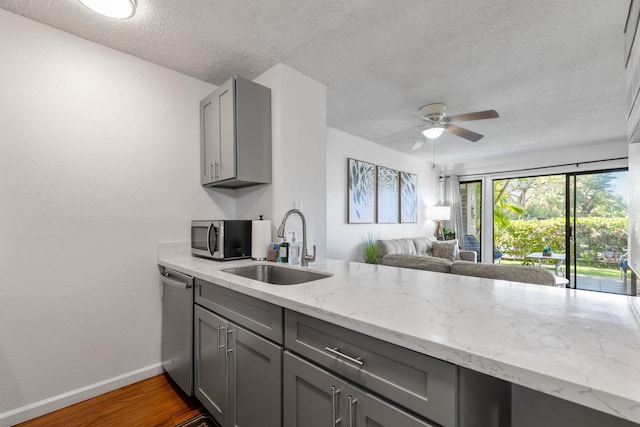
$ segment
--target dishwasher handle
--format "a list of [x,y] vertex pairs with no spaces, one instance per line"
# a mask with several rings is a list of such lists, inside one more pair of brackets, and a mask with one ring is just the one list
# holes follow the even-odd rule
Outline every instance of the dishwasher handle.
[[166,275],[162,277],[162,281],[167,284],[173,286],[188,289],[192,288],[193,284],[189,282],[184,282],[172,279]]
[[167,268],[162,268],[161,271],[162,281],[167,284],[173,286],[182,288],[189,289],[193,287],[194,279],[193,277]]

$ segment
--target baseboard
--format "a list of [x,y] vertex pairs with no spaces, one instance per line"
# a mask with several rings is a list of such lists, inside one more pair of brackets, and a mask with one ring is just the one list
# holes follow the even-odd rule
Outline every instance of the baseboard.
[[46,414],[83,401],[154,376],[162,373],[163,369],[160,363],[158,363],[83,387],[15,409],[0,414],[0,427],[8,427]]

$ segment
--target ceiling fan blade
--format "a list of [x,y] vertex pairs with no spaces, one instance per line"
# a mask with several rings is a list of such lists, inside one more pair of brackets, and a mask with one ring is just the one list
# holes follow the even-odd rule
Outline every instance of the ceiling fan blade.
[[415,126],[401,130],[397,132],[375,139],[374,142],[375,142],[389,138],[393,137],[412,130],[423,127],[424,125],[425,124],[421,124],[416,126]]
[[424,142],[424,138],[421,136],[419,138],[414,145],[413,144],[412,150],[415,150],[421,148]]
[[455,125],[449,124],[445,124],[445,130],[458,136],[464,138],[473,142],[477,142],[479,140],[483,138],[483,135]]
[[457,122],[479,120],[497,118],[500,116],[495,110],[485,110],[487,111],[482,111],[446,117],[446,120],[450,122]]

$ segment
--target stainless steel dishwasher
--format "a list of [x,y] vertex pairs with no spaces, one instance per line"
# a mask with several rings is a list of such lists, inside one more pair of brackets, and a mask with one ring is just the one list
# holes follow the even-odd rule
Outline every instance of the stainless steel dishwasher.
[[159,266],[162,284],[162,332],[161,353],[162,365],[164,369],[178,386],[190,397],[193,393],[192,375],[193,369],[193,344],[192,340],[193,320],[194,278],[174,270]]

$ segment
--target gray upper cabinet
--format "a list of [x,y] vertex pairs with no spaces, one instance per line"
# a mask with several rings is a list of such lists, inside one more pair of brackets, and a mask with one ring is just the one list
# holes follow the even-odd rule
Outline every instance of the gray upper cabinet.
[[271,90],[254,82],[236,76],[222,85],[213,93],[200,102],[201,129],[201,182],[203,186],[211,187],[238,188],[261,184],[271,183],[272,165],[271,138]]

